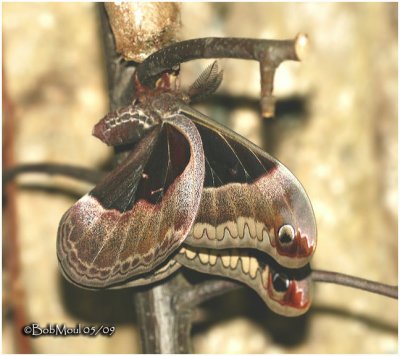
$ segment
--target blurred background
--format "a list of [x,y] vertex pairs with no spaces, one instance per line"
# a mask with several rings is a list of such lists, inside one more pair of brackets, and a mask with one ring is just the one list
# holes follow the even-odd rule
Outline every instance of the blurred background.
[[[181,24],[178,39],[214,36],[229,36],[280,39],[292,38],[299,32],[308,33],[310,40],[310,52],[304,63],[286,62],[277,71],[275,79],[275,95],[278,99],[276,118],[268,120],[259,118],[259,69],[256,61],[220,60],[224,70],[224,81],[216,95],[198,108],[264,148],[288,167],[301,181],[311,200],[318,224],[319,240],[312,266],[319,269],[332,270],[391,284],[398,284],[397,182],[398,12],[396,3],[329,3],[311,4],[289,3],[183,3],[178,6]],[[91,136],[92,127],[108,110],[105,69],[101,43],[98,9],[93,3],[5,3],[3,10],[3,164],[53,162],[100,168],[106,166],[113,151]],[[132,290],[93,292],[74,287],[63,279],[58,269],[55,248],[56,233],[60,217],[91,186],[68,179],[30,174],[18,180],[18,189],[8,198],[3,217],[3,352],[60,353],[140,353],[138,330],[132,305]],[[195,353],[397,353],[398,301],[335,285],[315,285],[313,306],[307,314],[298,318],[278,317],[268,310],[255,293],[246,289],[217,298],[198,309],[193,330],[193,344]],[[34,339],[22,336],[19,327],[20,323],[64,323],[68,326],[109,324],[117,327],[113,337],[42,337]],[[187,87],[210,61],[197,61],[183,65],[182,85]]]

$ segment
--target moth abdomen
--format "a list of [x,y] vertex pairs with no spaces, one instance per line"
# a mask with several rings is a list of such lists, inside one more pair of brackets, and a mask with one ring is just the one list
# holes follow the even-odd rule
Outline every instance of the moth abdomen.
[[92,134],[103,142],[110,146],[116,146],[134,143],[141,139],[147,132],[155,126],[160,124],[160,120],[156,115],[145,112],[143,109],[134,104],[128,106],[109,113],[94,126]]

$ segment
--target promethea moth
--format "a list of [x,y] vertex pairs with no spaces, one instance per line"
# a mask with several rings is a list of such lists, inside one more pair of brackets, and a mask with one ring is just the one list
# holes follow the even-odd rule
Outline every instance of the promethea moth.
[[240,280],[256,290],[273,310],[284,315],[297,315],[305,312],[309,306],[310,277],[303,275],[299,278],[293,270],[308,265],[316,246],[316,223],[310,202],[302,186],[289,170],[275,159],[247,140],[188,106],[189,97],[177,91],[160,87],[138,95],[132,104],[107,115],[94,127],[93,134],[107,144],[114,146],[130,144],[134,146],[125,160],[65,213],[60,222],[57,241],[57,255],[63,273],[71,282],[87,288],[111,288],[151,283],[166,277],[182,265],[201,271]]

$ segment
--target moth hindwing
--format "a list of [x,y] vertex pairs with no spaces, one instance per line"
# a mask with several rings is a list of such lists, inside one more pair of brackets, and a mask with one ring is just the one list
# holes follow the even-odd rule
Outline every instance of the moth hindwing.
[[312,281],[308,265],[299,270],[290,270],[284,268],[263,254],[257,251],[249,249],[218,249],[194,248],[186,246],[181,248],[174,258],[177,261],[186,267],[200,272],[230,278],[245,284],[256,291],[261,298],[270,309],[279,314],[286,316],[298,316],[303,314],[308,310],[311,305],[312,293]]

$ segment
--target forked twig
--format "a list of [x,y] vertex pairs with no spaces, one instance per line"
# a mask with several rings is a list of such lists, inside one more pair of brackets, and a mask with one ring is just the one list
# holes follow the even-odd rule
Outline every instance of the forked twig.
[[307,51],[308,43],[308,37],[304,34],[300,34],[291,40],[271,40],[240,38],[203,38],[184,41],[170,45],[149,56],[146,60],[137,67],[137,75],[140,83],[146,86],[154,87],[156,82],[164,72],[170,71],[181,63],[196,59],[217,58],[234,58],[252,60],[257,60],[260,64],[261,86],[261,112],[264,117],[270,117],[274,116],[275,106],[275,100],[272,95],[274,75],[277,67],[284,61],[288,60],[299,61],[303,59]]

